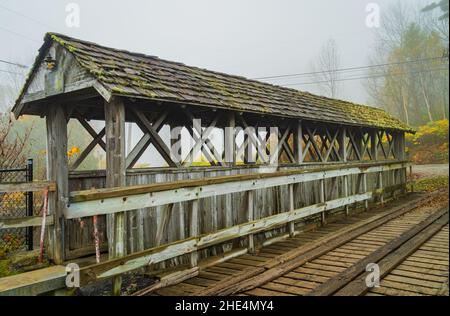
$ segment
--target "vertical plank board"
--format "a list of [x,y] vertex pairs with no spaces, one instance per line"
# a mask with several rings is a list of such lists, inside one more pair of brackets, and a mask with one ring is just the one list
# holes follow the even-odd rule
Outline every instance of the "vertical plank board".
[[[363,189],[362,187],[363,193],[366,193],[368,190],[368,184],[367,175],[365,172],[362,177],[364,178],[362,180],[363,184],[362,182]],[[364,207],[366,211],[369,209],[369,202],[366,198],[366,200],[364,200]]]
[[228,133],[224,131],[224,156],[228,166],[234,166],[236,162],[236,151],[235,128],[236,126],[235,113],[231,111],[228,114],[227,123],[229,124],[225,127],[228,127]]
[[[378,188],[381,190],[383,190],[383,172],[379,172],[378,175]],[[380,198],[379,200],[381,205],[383,206],[384,204],[384,193],[382,193],[380,194]]]
[[[291,212],[295,209],[294,206],[294,184],[290,184],[288,187],[288,192],[289,192],[288,196],[289,202],[289,211]],[[288,231],[290,236],[293,237],[295,232],[295,223],[296,222],[292,221],[288,223]]]
[[[324,203],[325,201],[325,181],[326,180],[323,179],[319,180],[319,182],[320,187],[319,190],[319,195],[320,203]],[[322,226],[326,224],[325,212],[322,212],[321,215]]]
[[[349,196],[349,189],[348,176],[343,176],[344,196],[347,197]],[[349,205],[346,205],[345,208],[345,212],[347,217],[349,214]]]
[[[247,221],[250,222],[254,220],[254,191],[247,191]],[[253,234],[249,234],[251,235],[248,235],[248,249],[250,253],[254,253],[255,251],[255,247],[254,238]]]
[[[189,224],[190,236],[197,236],[199,235],[198,222],[199,200],[192,200],[191,205],[189,217]],[[198,253],[193,251],[190,255],[190,266],[193,267],[197,266],[198,260]]]

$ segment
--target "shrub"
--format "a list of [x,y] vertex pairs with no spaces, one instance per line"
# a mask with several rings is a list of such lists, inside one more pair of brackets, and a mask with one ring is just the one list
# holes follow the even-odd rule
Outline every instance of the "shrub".
[[448,149],[449,127],[449,120],[438,120],[419,127],[415,135],[408,134],[406,137],[407,144],[407,150],[412,160],[417,163],[441,163],[448,162],[449,153]]

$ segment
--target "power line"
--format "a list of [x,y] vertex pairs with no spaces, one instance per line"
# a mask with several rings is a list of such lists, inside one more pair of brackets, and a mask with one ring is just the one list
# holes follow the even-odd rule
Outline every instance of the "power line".
[[15,75],[24,76],[24,74],[16,72],[6,70],[0,69],[0,72],[11,74]]
[[435,57],[420,59],[401,62],[389,63],[380,64],[364,66],[343,68],[330,70],[309,72],[304,73],[288,74],[270,76],[254,78],[252,79],[256,80],[271,80],[292,77],[309,76],[313,75],[334,72],[341,72],[359,70],[364,70],[372,68],[389,66],[394,65],[398,65],[428,61],[442,59],[444,58],[440,55],[439,57]]
[[19,67],[20,68],[24,68],[24,69],[28,68],[28,66],[13,62],[2,60],[0,58],[0,63],[3,63]]
[[8,29],[1,26],[0,25],[0,29],[4,31],[8,32],[19,37],[22,37],[23,38],[40,44],[41,42],[38,41],[27,36]]
[[[381,74],[368,76],[358,77],[348,78],[344,78],[333,80],[336,81],[346,81],[359,80],[376,78],[387,77],[404,75],[411,74],[418,74],[438,71],[442,71],[449,70],[448,68],[437,68],[435,69],[430,69],[421,71],[413,72],[390,74]],[[280,86],[287,86],[308,85],[326,83],[330,82],[327,80],[323,80],[325,81],[306,82],[300,83],[280,84]],[[0,73],[1,72],[7,73],[15,75],[24,76],[24,74],[0,69]]]
[[[421,71],[405,73],[405,72],[401,73],[391,74],[380,74],[376,75],[359,77],[347,78],[337,79],[333,81],[345,81],[358,80],[376,78],[387,77],[404,75],[411,74],[418,74],[431,72],[448,70],[448,68],[439,68],[435,69],[432,69]],[[298,83],[286,84],[282,84],[282,86],[308,85],[314,84],[327,83],[331,81],[327,80],[324,80],[322,81],[310,82]]]
[[[416,74],[427,73],[429,72],[449,70],[448,68],[437,68],[435,69],[430,69],[421,71],[413,72],[407,72],[392,74],[381,74],[377,75],[360,77],[348,78],[344,78],[333,80],[336,81],[345,81],[358,80],[376,78],[395,76],[411,74]],[[323,80],[325,81],[306,82],[300,83],[282,84],[282,86],[287,86],[306,85],[317,84],[331,82],[327,80]]]
[[0,8],[1,8],[12,13],[27,19],[46,28],[49,28],[54,29],[54,27],[50,26],[50,25],[43,22],[27,15],[4,6],[0,4]]

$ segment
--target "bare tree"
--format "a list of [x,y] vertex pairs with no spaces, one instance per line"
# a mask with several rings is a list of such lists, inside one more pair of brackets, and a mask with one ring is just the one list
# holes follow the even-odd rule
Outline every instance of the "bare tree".
[[439,19],[437,14],[424,14],[420,5],[409,4],[401,1],[396,1],[383,12],[382,25],[376,32],[376,40],[374,49],[370,59],[372,65],[389,64],[388,66],[370,68],[368,74],[370,78],[364,83],[372,103],[376,104],[410,124],[414,126],[447,117],[448,107],[448,96],[444,92],[448,91],[448,74],[443,71],[448,62],[442,56],[448,44],[448,20]]
[[448,20],[449,18],[449,0],[441,0],[438,2],[434,2],[430,4],[424,8],[423,9],[424,12],[429,11],[436,10],[434,9],[440,8],[441,12],[441,14],[439,18],[439,20]]
[[339,90],[339,82],[338,69],[340,65],[340,58],[337,44],[334,39],[330,39],[322,48],[315,64],[312,66],[314,74],[315,79],[320,88],[325,95],[334,98],[338,96]]
[[20,166],[24,164],[29,150],[28,142],[32,128],[32,127],[27,129],[21,133],[14,132],[13,126],[14,122],[13,117],[11,113],[6,113],[4,114],[0,114],[0,168],[8,168]]

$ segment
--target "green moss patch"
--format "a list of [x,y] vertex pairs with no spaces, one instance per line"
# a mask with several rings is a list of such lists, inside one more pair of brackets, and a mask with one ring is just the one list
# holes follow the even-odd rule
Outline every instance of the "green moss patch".
[[10,260],[4,259],[6,260],[0,260],[0,278],[16,274],[18,273],[14,271],[11,268],[11,264]]

